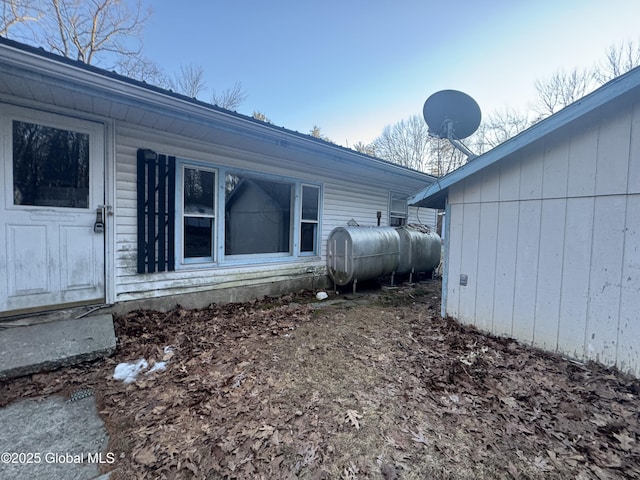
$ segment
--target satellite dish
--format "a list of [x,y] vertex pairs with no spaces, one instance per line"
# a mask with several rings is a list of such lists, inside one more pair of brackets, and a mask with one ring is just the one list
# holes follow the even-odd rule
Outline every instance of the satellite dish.
[[446,138],[455,146],[469,156],[476,156],[464,147],[458,144],[457,140],[466,138],[473,134],[479,126],[481,121],[481,112],[480,108],[474,99],[465,93],[454,90],[442,90],[431,95],[425,102],[423,109],[423,115],[428,127],[430,135],[440,138]]

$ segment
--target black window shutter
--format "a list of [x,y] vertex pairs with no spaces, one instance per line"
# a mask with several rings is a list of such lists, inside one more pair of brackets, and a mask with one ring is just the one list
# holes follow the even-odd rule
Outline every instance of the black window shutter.
[[175,157],[162,155],[147,149],[139,149],[137,153],[137,240],[138,246],[137,269],[138,273],[148,273],[175,270]]

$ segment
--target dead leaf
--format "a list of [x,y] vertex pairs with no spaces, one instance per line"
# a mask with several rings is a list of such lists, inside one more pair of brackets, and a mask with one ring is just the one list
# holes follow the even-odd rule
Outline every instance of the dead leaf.
[[595,425],[599,427],[603,427],[607,425],[611,421],[611,417],[609,415],[597,413],[594,413],[593,416],[589,421]]
[[509,397],[499,397],[500,401],[509,407],[513,409],[515,409],[518,407],[518,403],[516,399],[511,396],[507,396]]
[[137,462],[148,466],[154,464],[157,460],[157,459],[151,448],[145,448],[138,451],[134,456],[134,457]]
[[384,480],[397,480],[398,477],[396,469],[393,465],[385,464],[381,464],[380,469],[381,473]]
[[411,432],[413,436],[412,440],[417,443],[421,443],[425,445],[428,445],[429,443],[422,430],[418,430],[418,432],[417,433]]
[[275,429],[273,426],[269,425],[262,425],[254,435],[258,438],[264,438],[271,437],[274,433]]
[[510,460],[507,465],[507,469],[511,475],[514,479],[518,479],[520,478],[520,474],[518,470],[515,466]]
[[636,441],[625,432],[624,432],[620,434],[613,433],[615,434],[611,435],[617,440],[620,442],[620,448],[626,451],[627,451],[631,450],[633,442],[634,444],[635,442]]
[[[427,295],[418,295],[411,288],[404,304],[396,299],[405,287],[398,288],[392,309],[382,311],[376,304],[312,311],[304,305],[306,292],[290,296],[287,305],[273,297],[243,304],[215,305],[202,309],[177,308],[170,312],[137,311],[114,319],[119,348],[113,357],[89,364],[0,383],[0,407],[27,397],[57,394],[66,397],[78,388],[92,388],[117,458],[117,468],[122,478],[312,478],[317,479],[394,477],[405,478],[431,468],[431,478],[557,478],[597,480],[640,476],[635,454],[639,447],[636,417],[640,407],[640,384],[593,364],[575,365],[557,356],[531,349],[512,340],[487,336],[454,320],[439,318],[439,282],[426,282]],[[111,379],[116,364],[138,358],[170,360],[170,369],[138,385],[125,386]],[[379,467],[369,461],[378,456]],[[174,355],[163,349],[170,344]]]
[[352,409],[348,409],[346,413],[346,419],[357,429],[355,430],[359,430],[360,426],[359,419],[364,418],[357,411]]
[[547,471],[554,470],[554,467],[550,465],[546,459],[539,455],[539,456],[534,457],[533,462],[532,462],[534,466],[535,467],[539,470],[543,471]]

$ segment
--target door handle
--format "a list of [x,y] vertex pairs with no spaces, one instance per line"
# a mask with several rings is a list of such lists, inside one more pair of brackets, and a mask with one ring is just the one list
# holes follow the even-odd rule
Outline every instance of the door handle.
[[105,224],[104,223],[104,208],[103,206],[99,206],[96,210],[96,221],[94,224],[93,231],[96,233],[103,233]]

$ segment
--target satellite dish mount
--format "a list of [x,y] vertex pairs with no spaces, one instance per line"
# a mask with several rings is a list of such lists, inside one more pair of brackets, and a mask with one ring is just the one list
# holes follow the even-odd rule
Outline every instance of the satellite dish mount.
[[464,153],[470,160],[477,156],[462,144],[459,140],[466,138],[474,133],[480,125],[481,119],[481,110],[473,98],[462,92],[454,90],[442,90],[431,95],[426,101],[423,108],[423,115],[428,126],[429,135],[439,138],[446,138],[456,148]]

